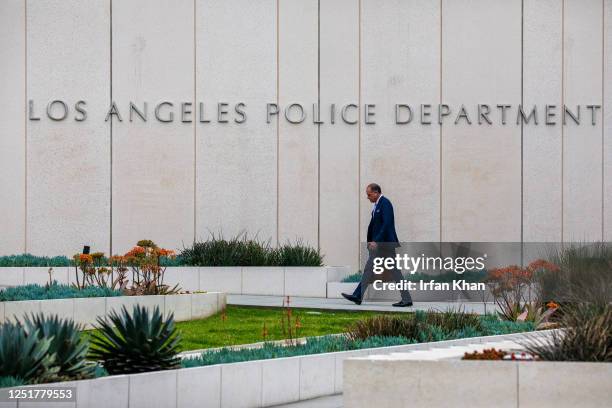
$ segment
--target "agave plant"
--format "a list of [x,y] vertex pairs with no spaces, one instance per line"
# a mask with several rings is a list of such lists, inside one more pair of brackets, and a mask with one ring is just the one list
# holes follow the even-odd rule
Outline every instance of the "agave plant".
[[55,355],[54,365],[58,368],[56,375],[62,379],[81,379],[93,377],[94,366],[86,360],[88,349],[88,342],[81,336],[80,332],[83,328],[71,320],[61,319],[57,316],[45,317],[42,313],[25,318],[24,326],[28,336],[36,337],[41,341],[45,339],[50,339],[49,353]]
[[49,352],[53,338],[41,338],[37,329],[28,335],[20,323],[7,322],[0,325],[0,376],[5,377],[9,376],[24,382],[35,383],[48,381],[54,378],[59,368],[55,364],[55,354]]
[[175,325],[173,315],[165,319],[157,306],[151,314],[145,307],[136,305],[131,314],[123,307],[121,313],[111,312],[107,319],[98,318],[98,331],[92,338],[92,346],[89,357],[99,361],[110,375],[119,374],[137,373],[180,368],[180,359],[177,355],[179,348],[180,338]]

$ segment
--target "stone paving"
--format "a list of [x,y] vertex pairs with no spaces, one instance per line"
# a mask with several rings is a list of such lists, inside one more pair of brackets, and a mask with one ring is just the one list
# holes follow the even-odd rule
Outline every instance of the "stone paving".
[[[357,305],[344,299],[321,298],[309,297],[290,297],[290,306],[297,308],[328,309],[335,310],[353,310],[391,312],[411,312],[417,310],[434,310],[443,311],[450,308],[455,309],[461,308],[467,312],[471,312],[479,314],[492,313],[495,309],[494,303],[472,302],[415,302],[413,307],[395,307],[391,306],[391,302],[383,302],[365,301],[361,305]],[[286,302],[286,297],[280,296],[235,295],[227,295],[227,304],[236,305],[261,306],[274,307],[282,307],[284,302]]]

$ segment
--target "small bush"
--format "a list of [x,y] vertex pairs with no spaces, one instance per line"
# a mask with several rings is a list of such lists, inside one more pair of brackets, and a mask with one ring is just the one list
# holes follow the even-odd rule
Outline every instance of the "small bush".
[[55,355],[53,366],[58,368],[56,375],[60,380],[79,379],[84,379],[93,377],[94,373],[94,366],[86,361],[88,349],[88,341],[81,336],[82,327],[71,320],[61,319],[57,316],[46,317],[42,314],[37,314],[30,317],[26,317],[24,324],[25,329],[29,336],[38,336],[39,341],[43,341],[51,338],[48,353]]
[[254,238],[250,238],[244,233],[228,240],[224,239],[221,235],[217,236],[213,234],[209,240],[195,243],[189,248],[184,248],[179,256],[184,265],[199,266],[320,266],[323,262],[323,258],[319,251],[305,245],[299,240],[294,244],[289,242],[277,248],[271,247],[270,242],[259,241]]
[[50,352],[52,339],[46,338],[41,339],[37,330],[28,334],[20,323],[7,322],[0,325],[0,376],[5,377],[12,377],[28,383],[36,383],[45,382],[55,378],[58,368],[55,364],[56,355]]
[[322,266],[323,262],[323,257],[318,250],[304,245],[299,239],[295,244],[287,243],[272,251],[273,264],[280,266]]
[[92,336],[90,358],[100,361],[102,365],[111,375],[137,373],[173,369],[180,367],[180,359],[177,355],[179,351],[180,336],[177,331],[172,314],[165,320],[157,306],[151,314],[145,307],[136,305],[130,313],[124,306],[120,314],[111,311],[107,319],[98,318],[98,331]]
[[379,315],[359,320],[349,325],[347,333],[350,340],[365,340],[372,337],[398,337],[415,338],[418,330],[416,319],[410,315],[405,316]]
[[16,387],[19,386],[25,385],[25,382],[21,379],[16,377],[8,376],[1,376],[0,379],[0,388]]
[[385,336],[404,337],[419,342],[436,341],[459,337],[466,334],[479,335],[484,331],[480,316],[471,313],[467,313],[462,310],[454,310],[450,309],[444,312],[427,311],[427,312],[420,311],[402,316],[379,315],[356,321],[348,327],[348,338],[355,340],[363,340],[376,336],[387,337]]
[[563,332],[552,332],[548,339],[528,338],[523,345],[527,351],[538,356],[543,360],[556,361],[612,362],[612,305],[584,304],[574,304],[566,306],[560,325],[564,328]]
[[122,294],[118,291],[103,287],[87,287],[80,290],[72,286],[55,283],[43,286],[37,284],[33,284],[11,287],[0,290],[0,301],[10,301],[33,300],[54,299],[96,297],[106,297],[119,296]]
[[63,256],[50,257],[42,256],[37,256],[25,253],[27,254],[3,256],[0,256],[0,267],[60,267],[71,266],[71,262],[67,257]]
[[535,276],[540,292],[541,302],[552,301],[566,303],[580,303],[587,299],[591,302],[605,304],[612,302],[612,244],[603,242],[587,244],[565,246],[549,254],[549,261],[558,266],[558,271],[545,270]]
[[360,349],[365,348],[392,346],[411,343],[411,341],[403,337],[373,337],[366,340],[351,340],[341,336],[323,336],[321,337],[308,338],[305,344],[286,346],[281,344],[267,343],[261,348],[245,349],[240,349],[236,350],[228,348],[224,348],[219,350],[207,351],[196,357],[183,359],[181,365],[186,368],[192,367],[248,361],[325,353]]

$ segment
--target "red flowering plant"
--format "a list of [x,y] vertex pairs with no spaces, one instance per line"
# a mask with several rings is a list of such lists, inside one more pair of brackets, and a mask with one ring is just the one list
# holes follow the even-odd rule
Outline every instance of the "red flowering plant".
[[491,269],[485,281],[489,287],[496,303],[500,310],[499,313],[502,318],[513,321],[531,321],[537,324],[544,323],[557,308],[544,307],[535,277],[543,271],[553,271],[558,270],[557,266],[547,261],[539,259],[530,263],[526,268],[513,265],[503,268]]
[[88,286],[97,286],[104,287],[109,286],[109,277],[111,270],[105,265],[107,260],[102,252],[97,252],[90,254],[77,254],[73,256],[75,267],[76,286],[80,289],[82,289]]
[[158,247],[152,240],[142,240],[122,257],[116,259],[121,262],[118,267],[118,272],[122,270],[126,272],[131,269],[132,278],[131,280],[132,286],[126,289],[127,294],[136,295],[157,295],[178,293],[180,289],[177,284],[173,287],[164,284],[164,276],[166,269],[162,264],[162,258],[168,258],[172,259],[176,256],[174,251]]

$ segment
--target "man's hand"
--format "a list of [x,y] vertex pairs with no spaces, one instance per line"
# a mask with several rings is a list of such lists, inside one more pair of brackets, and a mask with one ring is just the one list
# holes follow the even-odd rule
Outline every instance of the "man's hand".
[[377,243],[375,242],[368,242],[368,249],[372,250],[376,250],[377,246]]

